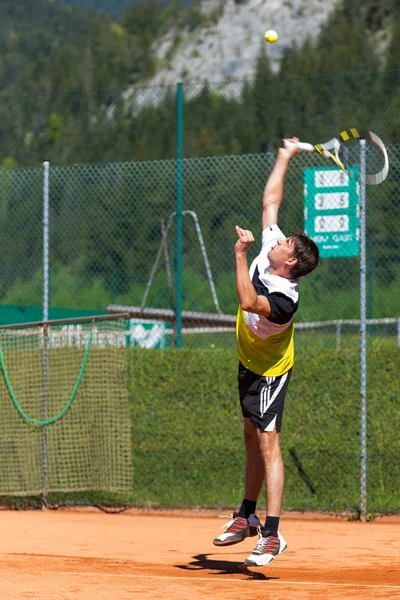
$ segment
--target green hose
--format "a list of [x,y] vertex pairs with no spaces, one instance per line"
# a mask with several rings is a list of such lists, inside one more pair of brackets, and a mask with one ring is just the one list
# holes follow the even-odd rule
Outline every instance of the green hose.
[[24,411],[18,402],[11,385],[8,375],[2,350],[0,346],[0,361],[6,385],[13,402],[15,406],[23,418],[24,418],[31,423],[38,425],[49,425],[57,421],[63,417],[70,407],[75,397],[82,379],[85,369],[92,338],[92,331],[91,329],[89,336],[80,372],[72,393],[66,405],[58,415],[48,420],[40,420],[29,417]]

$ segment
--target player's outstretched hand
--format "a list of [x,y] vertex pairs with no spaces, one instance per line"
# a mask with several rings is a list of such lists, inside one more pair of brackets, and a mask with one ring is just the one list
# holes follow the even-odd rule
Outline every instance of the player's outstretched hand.
[[235,229],[238,236],[238,239],[235,244],[235,252],[246,252],[249,248],[254,242],[254,238],[253,233],[249,230],[245,230],[236,225]]
[[[299,141],[299,138],[295,137],[291,137],[293,138],[285,138],[282,143],[281,147],[279,149],[279,154],[284,154],[290,158],[291,158],[299,153],[299,149],[297,145]],[[284,143],[287,142],[289,143]]]

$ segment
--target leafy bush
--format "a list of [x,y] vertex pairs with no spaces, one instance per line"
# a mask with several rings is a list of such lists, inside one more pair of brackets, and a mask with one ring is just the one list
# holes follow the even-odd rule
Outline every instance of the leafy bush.
[[[130,349],[129,354],[129,383],[132,424],[134,474],[134,504],[163,507],[170,506],[235,507],[241,502],[243,491],[244,456],[241,416],[236,387],[237,357],[233,350],[152,350]],[[286,469],[286,483],[283,507],[288,510],[358,511],[360,491],[360,394],[358,350],[325,350],[318,352],[299,352],[288,393],[282,431],[282,448]],[[380,350],[369,353],[367,442],[368,486],[367,504],[369,512],[388,513],[397,511],[399,506],[398,488],[400,443],[397,433],[400,423],[400,415],[396,379],[400,350]]]

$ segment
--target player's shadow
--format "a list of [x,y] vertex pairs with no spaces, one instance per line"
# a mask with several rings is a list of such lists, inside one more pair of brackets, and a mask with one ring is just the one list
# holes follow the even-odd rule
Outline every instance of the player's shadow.
[[245,563],[241,562],[224,560],[222,559],[211,559],[208,554],[200,554],[193,556],[194,560],[184,565],[174,565],[180,569],[190,571],[210,571],[215,573],[213,574],[224,575],[229,575],[238,574],[246,576],[250,579],[259,580],[264,580],[277,579],[273,577],[267,577],[263,572],[255,572],[249,569]]

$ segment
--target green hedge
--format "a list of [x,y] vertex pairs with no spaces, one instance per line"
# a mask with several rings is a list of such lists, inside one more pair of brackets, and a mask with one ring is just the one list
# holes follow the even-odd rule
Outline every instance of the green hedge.
[[[187,506],[216,507],[236,507],[241,502],[243,490],[244,451],[242,437],[242,423],[236,384],[237,358],[233,350],[151,350],[129,349],[129,387],[132,428],[134,479],[133,504],[158,507]],[[360,395],[359,350],[325,350],[316,352],[299,351],[287,397],[281,439],[285,465],[286,480],[283,508],[289,510],[358,511],[360,490]],[[400,404],[398,396],[398,370],[400,351],[382,349],[368,352],[367,414],[367,510],[371,513],[397,513],[400,507],[400,477],[399,456]]]

